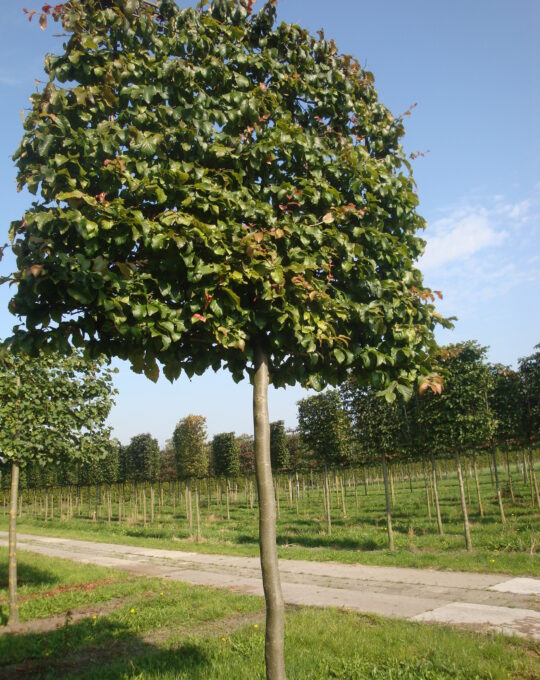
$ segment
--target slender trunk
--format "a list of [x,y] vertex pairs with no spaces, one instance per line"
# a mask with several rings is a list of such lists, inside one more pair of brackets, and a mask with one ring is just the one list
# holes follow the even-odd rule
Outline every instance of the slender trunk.
[[195,489],[195,493],[196,515],[196,541],[199,542],[201,541],[201,531],[200,520],[199,497],[199,485],[196,481]]
[[9,547],[8,566],[9,609],[8,622],[10,626],[18,625],[19,621],[19,614],[17,602],[17,571],[16,548],[16,527],[17,501],[19,481],[19,467],[18,463],[13,462],[11,468],[11,483],[10,498],[9,521],[9,534],[8,543]]
[[344,518],[347,518],[347,514],[345,496],[345,490],[343,481],[343,477],[340,478],[341,492],[342,512]]
[[527,465],[526,458],[525,449],[522,449],[523,471],[523,476],[524,484],[526,487],[528,482]]
[[437,523],[439,535],[443,536],[444,534],[441,516],[438,489],[438,484],[436,468],[435,460],[433,455],[431,455],[432,475],[433,494],[436,512]]
[[496,447],[494,442],[491,443],[491,449],[493,465],[497,495],[500,513],[501,520],[502,524],[506,523],[505,515],[503,506],[502,495],[499,482],[498,468],[497,465]]
[[328,536],[332,534],[331,513],[330,494],[329,479],[327,466],[325,463],[324,474],[324,485],[325,503],[325,507],[327,519],[327,530]]
[[389,487],[387,464],[386,460],[386,456],[384,453],[382,456],[382,463],[384,483],[385,497],[386,506],[387,524],[387,531],[388,535],[389,547],[390,551],[394,551],[394,540],[392,527],[391,510],[391,501]]
[[535,495],[536,499],[536,503],[539,510],[540,510],[540,498],[539,491],[533,459],[532,449],[529,449],[529,469],[531,481],[531,489],[534,490]]
[[425,463],[424,460],[422,464],[423,470],[424,482],[425,486],[426,500],[427,505],[428,517],[431,521],[432,517],[431,509],[430,494],[428,480],[425,468]]
[[226,484],[226,506],[227,520],[230,520],[230,507],[229,503],[230,487],[229,480],[227,477]]
[[155,522],[154,521],[155,515],[155,494],[153,484],[151,484],[150,489],[150,494],[151,514],[151,523]]
[[395,496],[394,485],[393,472],[392,465],[390,465],[389,468],[389,477],[391,493],[392,507],[392,509],[394,509],[395,503]]
[[461,504],[464,527],[464,532],[467,551],[472,551],[472,547],[468,515],[462,471],[461,462],[459,452],[456,451],[456,464],[459,484]]
[[510,468],[510,464],[508,448],[506,448],[505,452],[506,464],[508,480],[509,489],[511,497],[512,502],[515,506],[515,497],[513,488],[511,472]]
[[473,454],[473,464],[475,480],[475,483],[477,494],[478,503],[480,515],[483,519],[484,515],[484,511],[481,496],[479,481],[477,464],[476,460],[476,456],[477,455]]
[[266,676],[267,680],[286,680],[284,656],[284,628],[285,622],[283,598],[280,579],[276,540],[276,510],[273,489],[270,450],[270,430],[268,410],[268,396],[269,374],[268,357],[258,344],[255,348],[255,367],[253,400],[255,464],[259,506],[259,538],[262,576],[266,605],[266,631],[265,646]]

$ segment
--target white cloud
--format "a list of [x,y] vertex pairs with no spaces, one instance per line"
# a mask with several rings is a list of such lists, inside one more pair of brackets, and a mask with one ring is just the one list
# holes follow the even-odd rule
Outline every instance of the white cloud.
[[463,264],[471,258],[496,249],[507,242],[511,234],[518,232],[534,218],[534,201],[530,198],[513,203],[505,201],[503,196],[499,195],[480,203],[472,204],[468,203],[460,205],[446,211],[446,215],[428,224],[425,236],[427,244],[425,253],[419,263],[421,269],[430,270],[439,268],[450,263]]
[[497,246],[504,242],[508,235],[507,231],[503,230],[498,231],[490,222],[488,215],[482,211],[472,211],[467,214],[459,214],[460,210],[452,216],[435,221],[429,229],[433,236],[426,235],[427,246],[426,251],[420,263],[420,268],[429,269],[441,266],[449,262],[462,260],[486,248]]

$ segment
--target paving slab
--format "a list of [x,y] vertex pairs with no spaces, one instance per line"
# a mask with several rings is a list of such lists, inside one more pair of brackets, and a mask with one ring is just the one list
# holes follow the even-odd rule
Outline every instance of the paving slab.
[[540,596],[540,579],[519,577],[490,586],[490,590],[501,592],[506,592],[518,594],[524,594]]
[[[295,560],[280,560],[280,567],[284,599],[289,604],[340,607],[357,611],[418,621],[447,623],[498,630],[510,634],[537,636],[540,617],[539,608],[540,579],[511,577],[503,574],[487,574],[392,567],[384,567]],[[18,548],[45,555],[124,570],[136,574],[179,580],[198,585],[227,588],[233,591],[256,595],[263,595],[259,558],[221,555],[122,545],[27,534],[18,534]],[[0,532],[0,545],[7,545],[7,532]]]
[[540,614],[534,611],[516,608],[481,605],[460,602],[462,603],[452,603],[412,617],[414,621],[449,624],[473,627],[485,626],[505,634],[522,636],[540,640]]

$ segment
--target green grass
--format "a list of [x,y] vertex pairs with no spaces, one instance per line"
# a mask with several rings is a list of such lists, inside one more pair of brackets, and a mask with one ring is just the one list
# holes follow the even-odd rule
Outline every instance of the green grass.
[[[21,677],[109,679],[226,680],[233,678],[264,679],[264,648],[263,599],[156,579],[126,577],[120,575],[115,583],[117,597],[122,596],[114,611],[63,625],[60,629],[36,633],[0,635],[0,678],[14,672],[13,663]],[[483,635],[441,626],[430,626],[328,609],[300,608],[287,612],[286,661],[289,679],[300,679],[447,680],[499,679],[526,680],[540,677],[539,646],[531,641],[491,634]],[[116,576],[108,569],[81,565],[22,552],[19,556],[20,573],[26,580],[20,595],[34,596],[36,616],[46,616],[50,606],[56,612],[82,602],[65,602],[66,592],[53,593],[61,586],[80,586],[110,579]],[[86,604],[94,606],[107,602],[108,593],[95,589],[81,592]],[[0,582],[6,579],[6,550],[0,552]],[[0,599],[7,595],[2,587]]]
[[[332,535],[327,534],[321,489],[311,489],[300,497],[298,516],[294,504],[290,508],[283,479],[277,528],[280,558],[332,561],[340,562],[505,573],[516,575],[540,575],[540,562],[535,554],[540,530],[539,516],[531,502],[530,492],[518,476],[514,475],[515,504],[506,493],[504,499],[507,523],[502,526],[489,471],[481,473],[481,489],[485,513],[483,518],[479,515],[473,478],[468,480],[470,495],[469,512],[474,553],[467,553],[464,546],[463,529],[456,479],[452,475],[440,481],[440,499],[445,536],[439,537],[433,510],[431,520],[427,514],[424,481],[415,480],[412,494],[407,482],[395,483],[396,500],[393,515],[396,551],[388,552],[383,488],[381,484],[370,485],[366,496],[362,485],[358,485],[357,494],[346,484],[347,518],[343,517],[334,489],[332,493]],[[156,513],[155,521],[144,526],[141,519],[136,523],[131,518],[119,524],[114,514],[110,525],[105,521],[103,509],[95,522],[90,518],[86,488],[82,513],[67,521],[58,518],[58,499],[56,503],[56,520],[29,517],[31,507],[27,505],[18,521],[18,531],[134,545],[253,556],[258,554],[257,508],[251,510],[240,481],[238,501],[231,500],[230,521],[226,519],[225,503],[218,504],[214,490],[210,510],[203,491],[201,506],[203,543],[194,542],[187,522],[183,500],[177,503],[174,517],[167,493],[163,510]],[[7,529],[7,517],[0,517],[0,528]],[[89,510],[93,510],[93,497]]]

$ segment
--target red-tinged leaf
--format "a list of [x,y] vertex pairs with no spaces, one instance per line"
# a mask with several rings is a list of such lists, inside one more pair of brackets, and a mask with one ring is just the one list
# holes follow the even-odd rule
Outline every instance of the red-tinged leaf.
[[42,30],[46,30],[47,24],[47,15],[44,13],[43,12],[40,16],[39,21],[39,25]]
[[31,21],[33,16],[38,13],[37,12],[36,10],[29,10],[25,8],[24,7],[23,12],[28,15],[28,20]]
[[205,323],[207,319],[206,318],[206,317],[198,313],[194,313],[192,317],[192,320],[199,320]]
[[27,273],[35,277],[39,276],[39,275],[43,269],[43,265],[35,264],[27,269]]
[[46,14],[49,14],[52,8],[52,5],[48,4],[46,4],[42,7],[42,11]]
[[434,294],[440,299],[442,300],[443,299],[443,295],[441,291],[437,290],[433,290]]
[[265,92],[267,89],[267,85],[265,83],[261,82],[260,84],[259,82],[259,87],[261,91],[261,92]]
[[101,203],[102,203],[105,201],[107,194],[106,192],[101,192],[101,193],[96,195],[96,199]]
[[264,235],[262,232],[256,232],[253,237],[254,239],[257,243],[261,243],[263,241]]
[[205,290],[205,299],[204,312],[207,309],[213,297],[212,295],[208,294],[207,290],[206,292]]

